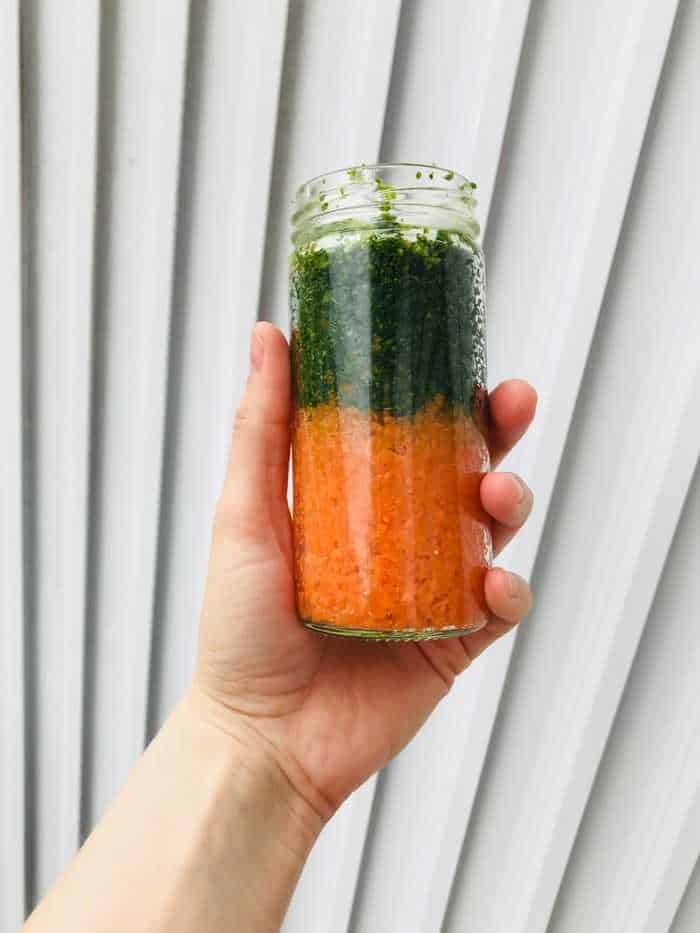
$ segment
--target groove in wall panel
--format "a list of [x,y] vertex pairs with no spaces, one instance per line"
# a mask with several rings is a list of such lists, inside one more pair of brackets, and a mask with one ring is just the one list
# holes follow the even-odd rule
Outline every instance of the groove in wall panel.
[[22,294],[20,252],[21,236],[20,203],[21,180],[20,167],[19,9],[17,3],[7,2],[0,7],[0,191],[0,287],[3,297],[3,338],[0,342],[0,431],[4,441],[0,460],[0,680],[4,688],[0,705],[0,746],[3,750],[0,780],[0,929],[18,929],[24,915],[25,889],[25,836],[24,649],[23,626],[25,610],[23,556],[23,494],[22,461],[23,455],[22,402]]
[[89,727],[85,782],[85,829],[99,816],[142,749],[145,736],[166,393],[179,161],[189,5],[185,0],[158,0],[152,3],[110,1],[103,5],[103,40],[101,49],[100,172],[96,266],[95,390],[93,420],[92,519],[91,555],[88,705]]
[[88,534],[88,474],[92,317],[92,270],[98,81],[99,6],[84,0],[71,0],[60,7],[31,1],[22,5],[23,120],[23,170],[25,183],[26,311],[28,317],[32,416],[32,497],[35,514],[32,561],[36,571],[33,592],[31,676],[33,731],[35,837],[29,840],[36,877],[28,879],[37,892],[42,892],[79,843],[86,574],[86,550]]
[[[696,757],[694,761],[695,771],[684,777],[682,792],[684,802],[689,799],[688,780],[692,781],[692,801],[682,816],[682,824],[674,823],[672,834],[666,834],[661,846],[655,851],[646,869],[646,878],[653,883],[653,896],[647,897],[644,906],[648,906],[648,913],[643,917],[640,909],[628,912],[630,932],[635,922],[639,923],[644,933],[652,933],[659,929],[671,929],[674,913],[682,903],[684,892],[700,854],[700,784]],[[673,820],[677,818],[677,812],[672,815]]]
[[264,243],[264,231],[287,6],[281,1],[254,10],[247,3],[221,0],[205,5],[192,21],[187,103],[183,133],[183,159],[177,251],[170,396],[168,402],[168,441],[164,477],[164,508],[155,613],[154,664],[151,692],[150,728],[153,732],[179,698],[192,671],[214,507],[223,479],[234,414],[248,370],[248,336],[256,318]]
[[530,0],[498,0],[489,4],[460,0],[443,0],[438,6],[416,0],[404,0],[402,10],[381,152],[382,160],[431,162],[460,171],[477,183],[478,215],[484,226],[487,218],[530,7]]
[[[678,29],[679,45],[672,48],[670,69],[662,93],[625,228],[593,354],[585,374],[575,422],[536,577],[539,603],[533,621],[522,631],[464,853],[448,929],[458,929],[467,917],[478,926],[534,931],[544,929],[658,578],[698,453],[698,439],[686,430],[698,370],[697,349],[700,333],[696,315],[690,313],[689,296],[699,284],[691,262],[697,218],[697,198],[684,196],[692,173],[690,154],[679,160],[678,133],[694,138],[696,120],[690,120],[690,58],[680,39],[687,31]],[[498,876],[513,878],[505,896],[496,900],[486,895]],[[667,110],[663,104],[672,93],[677,105]]]
[[[493,385],[508,375],[525,375],[539,388],[540,400],[535,427],[507,464],[524,474],[535,490],[536,512],[500,561],[527,575],[532,566],[615,246],[673,16],[673,6],[640,11],[635,20],[611,3],[600,5],[597,17],[582,18],[581,9],[559,3],[536,3],[530,17],[501,171],[486,240],[489,275],[489,339]],[[399,911],[406,929],[437,930],[440,926],[481,771],[513,643],[512,636],[496,646],[460,680],[428,726],[382,776],[387,786],[369,848],[365,881],[359,893],[358,929],[371,928],[378,911]],[[612,58],[605,50],[626,25],[624,53]],[[608,92],[608,108],[601,110],[598,98],[603,87]],[[564,69],[567,79],[554,83],[547,76]],[[648,48],[643,60],[636,55],[640,41]],[[384,892],[398,889],[402,895],[390,901]],[[598,120],[595,135],[588,130],[592,119]],[[576,37],[576,57],[567,52]],[[588,171],[588,187],[580,182]],[[412,820],[401,818],[410,809]]]
[[669,933],[695,933],[700,927],[700,860],[698,860],[682,898],[672,925]]
[[[700,668],[700,641],[688,637],[688,621],[696,615],[700,599],[700,578],[694,571],[700,564],[700,475],[696,473],[624,694],[558,896],[549,929],[561,933],[580,933],[592,929],[630,931],[643,929],[656,904],[664,878],[664,869],[700,793],[700,704],[696,685]],[[677,899],[667,904],[668,914],[648,929],[668,929],[686,882],[700,851],[700,824],[691,843],[684,873],[678,865],[672,873]]]

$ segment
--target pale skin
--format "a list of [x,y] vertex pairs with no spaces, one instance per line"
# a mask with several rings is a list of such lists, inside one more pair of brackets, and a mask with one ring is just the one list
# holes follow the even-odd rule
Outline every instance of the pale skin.
[[[494,567],[485,578],[485,595],[493,618],[482,630],[465,637],[419,644],[388,645],[321,637],[300,625],[294,603],[291,524],[287,503],[290,391],[288,346],[282,334],[270,324],[259,323],[251,336],[250,373],[237,417],[226,478],[215,516],[195,675],[183,698],[135,767],[117,799],[25,925],[26,933],[123,933],[217,933],[227,931],[262,933],[278,930],[302,868],[318,834],[344,799],[407,744],[462,672],[498,638],[511,630],[529,611],[532,597],[524,579]],[[514,379],[491,392],[491,453],[494,467],[524,434],[534,415],[537,395],[528,384]],[[489,473],[481,483],[481,502],[493,520],[494,549],[497,554],[524,523],[532,507],[532,494],[523,481],[510,473]]]

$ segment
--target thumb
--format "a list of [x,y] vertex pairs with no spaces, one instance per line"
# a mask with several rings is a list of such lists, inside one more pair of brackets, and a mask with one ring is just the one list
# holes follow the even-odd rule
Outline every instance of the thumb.
[[250,347],[250,369],[243,397],[237,410],[228,467],[218,511],[218,519],[238,531],[257,536],[268,531],[271,508],[286,500],[290,438],[290,369],[288,344],[281,331],[269,323],[258,322],[253,329]]

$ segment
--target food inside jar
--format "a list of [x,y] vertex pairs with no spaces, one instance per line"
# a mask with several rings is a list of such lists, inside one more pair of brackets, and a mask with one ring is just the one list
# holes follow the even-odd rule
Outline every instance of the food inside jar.
[[482,586],[491,551],[490,524],[480,505],[479,483],[489,464],[485,432],[486,414],[482,255],[465,237],[445,231],[406,230],[387,223],[386,229],[360,233],[353,231],[297,246],[292,258],[292,355],[295,405],[293,437],[295,560],[298,608],[303,621],[320,627],[383,637],[431,636],[481,627],[488,618]]

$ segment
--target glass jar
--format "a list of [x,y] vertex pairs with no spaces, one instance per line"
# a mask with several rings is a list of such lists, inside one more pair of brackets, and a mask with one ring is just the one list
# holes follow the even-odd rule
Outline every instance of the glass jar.
[[297,191],[293,221],[290,293],[293,394],[293,498],[297,606],[303,624],[320,632],[385,640],[420,640],[463,635],[482,627],[488,619],[483,580],[491,558],[490,523],[480,504],[479,484],[488,469],[484,265],[473,208],[473,184],[453,171],[415,164],[379,164],[328,173],[305,184]]

